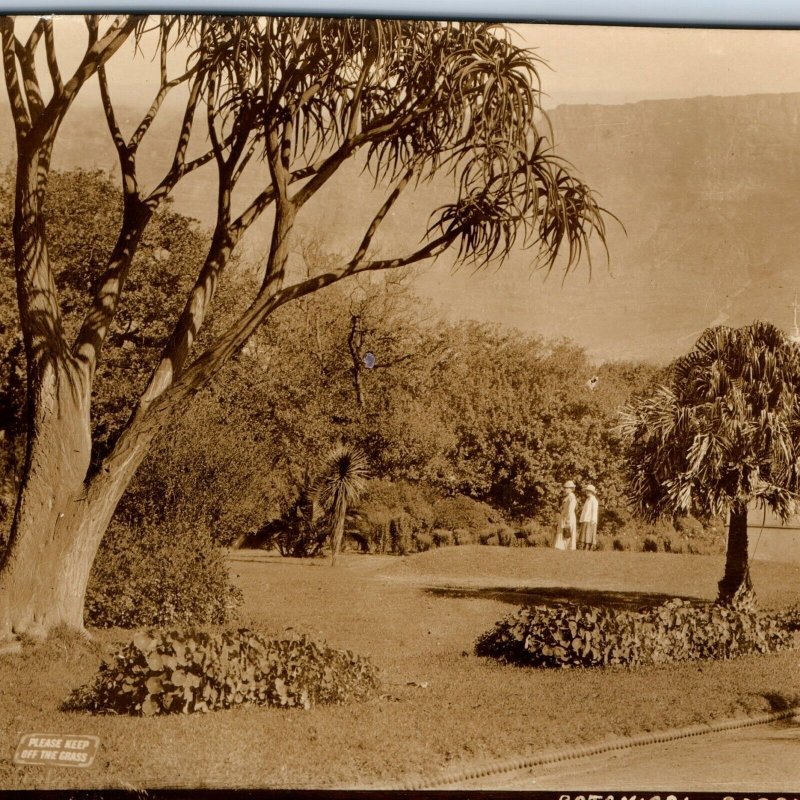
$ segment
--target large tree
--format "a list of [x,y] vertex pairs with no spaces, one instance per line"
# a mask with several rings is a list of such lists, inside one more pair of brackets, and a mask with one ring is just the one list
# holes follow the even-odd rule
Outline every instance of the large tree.
[[693,349],[674,363],[670,385],[661,385],[653,394],[625,411],[622,428],[626,441],[630,496],[642,514],[652,519],[662,516],[693,513],[699,516],[729,516],[728,539],[725,573],[719,584],[719,599],[728,602],[740,588],[750,589],[748,562],[748,506],[754,502],[786,517],[793,512],[800,485],[800,349],[772,324],[758,322],[738,329],[719,327],[705,330]]
[[[24,631],[38,635],[59,624],[81,628],[86,582],[97,548],[120,498],[159,430],[238,351],[275,309],[354,274],[425,262],[450,250],[455,258],[480,265],[506,257],[517,244],[535,245],[541,263],[552,267],[562,253],[567,269],[581,257],[593,232],[604,238],[604,218],[591,193],[552,152],[536,124],[541,115],[536,57],[515,45],[508,30],[491,24],[298,18],[90,16],[86,16],[86,47],[72,75],[63,75],[53,18],[37,19],[22,37],[14,17],[0,19],[3,70],[17,138],[13,233],[19,315],[27,363],[27,449],[10,537],[0,570],[0,638]],[[100,463],[91,462],[91,398],[104,341],[122,303],[131,262],[154,213],[189,173],[208,165],[215,179],[216,217],[206,256],[148,382]],[[88,81],[96,76],[110,134],[119,158],[123,211],[116,242],[87,301],[88,312],[75,336],[67,334],[46,233],[48,179],[52,155],[64,118]],[[366,219],[350,255],[320,273],[287,279],[291,237],[297,221],[325,208],[317,198],[349,163],[373,181],[353,203],[354,217]],[[234,322],[199,353],[194,346],[228,262],[243,235],[259,219],[266,220],[272,232],[261,278]],[[134,38],[139,52],[154,41],[161,78],[152,104],[131,133],[123,130],[105,67],[110,58],[131,57]],[[405,251],[377,258],[380,229],[403,193],[428,181],[450,195],[406,241],[421,243]],[[177,89],[185,108],[168,165],[150,189],[141,182],[142,147],[169,94]],[[243,175],[258,176],[261,185],[252,197],[242,197]]]

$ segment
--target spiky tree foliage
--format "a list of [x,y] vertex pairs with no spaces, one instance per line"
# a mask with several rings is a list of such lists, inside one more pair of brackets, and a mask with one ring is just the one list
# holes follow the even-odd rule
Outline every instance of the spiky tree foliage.
[[[21,631],[40,632],[58,624],[81,628],[83,597],[91,563],[116,505],[159,430],[231,358],[276,308],[354,274],[420,263],[450,251],[456,260],[471,260],[478,266],[507,257],[515,246],[531,245],[539,262],[550,269],[561,256],[567,270],[585,253],[592,233],[605,240],[604,217],[590,190],[554,155],[540,126],[538,62],[533,53],[515,46],[507,28],[483,23],[251,17],[87,17],[85,52],[72,76],[62,75],[54,20],[42,17],[23,38],[13,17],[0,18],[2,65],[15,128],[17,151],[14,224],[15,270],[27,362],[28,448],[10,538],[0,571],[0,637]],[[104,342],[125,299],[124,290],[140,241],[155,212],[187,175],[204,167],[215,182],[216,218],[204,262],[152,368],[151,378],[101,460],[92,460],[91,398]],[[116,246],[95,277],[76,336],[69,336],[47,246],[46,217],[50,157],[66,112],[92,76],[98,78],[107,127],[119,158],[123,211]],[[370,221],[355,235],[359,245],[338,264],[292,283],[286,279],[292,232],[310,204],[348,162],[365,167],[375,191],[354,198]],[[241,315],[200,353],[196,343],[234,250],[248,228],[265,217],[272,230],[261,283],[243,300]],[[152,104],[131,133],[122,130],[105,64],[133,37],[139,52],[155,49],[160,77]],[[403,193],[435,179],[450,187],[450,198],[406,239],[421,242],[416,248],[378,258],[380,228]],[[171,92],[182,87],[185,108],[166,170],[147,188],[141,181],[143,145]],[[244,197],[242,175],[259,176],[260,190]],[[41,83],[36,68],[46,63],[50,80]]]
[[330,527],[331,564],[335,565],[336,557],[341,547],[348,510],[355,506],[366,489],[366,483],[369,477],[369,466],[365,454],[359,449],[339,443],[326,455],[316,488],[316,500],[328,516]]
[[719,587],[720,600],[729,600],[743,585],[748,586],[747,506],[755,501],[786,519],[794,510],[800,484],[800,350],[770,323],[758,322],[738,329],[719,327],[705,330],[690,353],[674,362],[671,383],[657,388],[652,396],[625,410],[621,429],[626,440],[630,498],[646,518],[688,513],[716,516],[730,513],[726,569]]

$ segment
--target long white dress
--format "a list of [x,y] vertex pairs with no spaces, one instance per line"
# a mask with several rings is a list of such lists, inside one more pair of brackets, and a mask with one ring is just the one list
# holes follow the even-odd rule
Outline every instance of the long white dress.
[[553,545],[556,549],[565,550],[575,550],[577,533],[576,512],[577,501],[573,492],[568,492],[563,499],[560,511],[556,534]]

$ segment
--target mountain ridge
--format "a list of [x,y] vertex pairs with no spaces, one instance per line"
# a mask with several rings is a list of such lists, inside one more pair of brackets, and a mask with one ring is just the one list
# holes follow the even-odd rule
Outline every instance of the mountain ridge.
[[[530,277],[530,256],[517,252],[501,270],[467,276],[468,269],[453,273],[445,259],[420,271],[418,290],[451,317],[468,317],[504,324],[548,336],[574,338],[598,358],[642,358],[665,360],[686,351],[705,327],[722,322],[737,326],[761,317],[787,328],[791,318],[788,305],[800,283],[797,265],[800,236],[800,92],[793,92],[642,100],[620,104],[587,103],[558,105],[546,111],[555,132],[556,149],[597,192],[602,204],[619,217],[628,233],[609,223],[610,266],[595,268],[590,282],[583,267],[563,283]],[[70,111],[53,164],[59,168],[110,168],[116,160],[98,108],[79,106]],[[352,223],[356,175],[352,175],[332,189],[333,200],[319,209],[315,226],[335,238]],[[178,209],[209,222],[208,191],[197,180],[175,200]],[[154,159],[162,159],[172,121],[154,127],[150,146]],[[403,218],[387,221],[390,243],[403,243]],[[0,113],[0,127],[7,150],[14,151],[6,106]],[[131,108],[120,108],[120,119],[134,118]]]

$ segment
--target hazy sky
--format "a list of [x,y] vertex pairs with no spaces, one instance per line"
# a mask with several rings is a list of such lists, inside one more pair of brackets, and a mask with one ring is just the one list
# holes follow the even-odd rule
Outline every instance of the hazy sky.
[[542,73],[542,85],[550,99],[548,104],[597,102],[620,103],[652,98],[673,98],[710,95],[733,95],[800,91],[799,55],[800,36],[795,31],[759,31],[540,25],[514,25],[523,40],[550,64]]
[[[514,24],[512,28],[525,44],[534,48],[549,65],[542,70],[542,85],[548,97],[546,105],[592,102],[613,103],[630,102],[648,98],[660,98],[800,91],[798,48],[800,37],[793,31],[722,30]],[[146,66],[151,54],[146,52],[146,57],[138,56],[139,70],[131,70],[127,59],[115,59],[110,69],[117,89],[131,98],[148,97],[156,76]],[[66,68],[85,42],[85,28],[81,17],[57,16],[57,28],[65,35],[60,42],[72,38],[76,47],[59,49]]]

